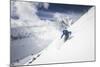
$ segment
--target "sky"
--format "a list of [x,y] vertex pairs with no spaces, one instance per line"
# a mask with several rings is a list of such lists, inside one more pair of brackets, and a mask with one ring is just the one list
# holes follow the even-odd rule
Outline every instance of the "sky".
[[[77,20],[83,15],[87,12],[88,12],[89,8],[93,7],[91,6],[74,5],[62,4],[49,3],[41,2],[35,2],[19,1],[11,1],[11,14],[10,12],[11,16],[11,36],[15,37],[19,37],[20,40],[19,34],[22,37],[26,37],[28,38],[31,32],[32,36],[36,39],[32,39],[31,41],[30,37],[27,41],[26,38],[24,41],[18,40],[22,42],[18,42],[10,41],[15,44],[11,44],[11,46],[15,48],[11,48],[11,51],[14,53],[11,53],[11,61],[12,63],[16,61],[16,59],[18,59],[25,58],[25,57],[30,55],[30,52],[32,52],[33,47],[30,46],[37,46],[33,43],[36,43],[38,47],[39,46],[42,45],[39,43],[49,43],[49,41],[52,41],[56,39],[56,37],[61,36],[62,34],[62,30],[67,29],[68,29],[66,24],[68,24],[68,27],[72,28],[69,26],[72,21],[75,22]],[[23,48],[22,46],[19,50],[18,48],[23,44],[25,46],[27,46]],[[46,47],[41,47],[38,49],[43,49]],[[48,45],[50,44],[48,44],[44,44],[41,46],[45,45],[43,46]],[[26,49],[30,49],[27,51],[25,51],[24,48]],[[36,48],[34,47],[35,50],[39,48],[36,47]],[[36,51],[34,52],[38,53],[38,51]],[[83,19],[82,22],[84,22]],[[61,21],[63,20],[64,22]],[[46,41],[47,42],[43,42],[45,41]],[[45,40],[43,41],[41,40]],[[78,28],[79,30],[79,27]],[[39,41],[41,42],[38,42]],[[32,45],[33,44],[35,45]],[[28,46],[30,47],[27,47]],[[15,55],[17,56],[14,56]]]
[[[32,8],[34,14],[34,6],[35,4],[35,8],[36,12],[35,13],[40,19],[45,20],[54,20],[54,15],[56,14],[60,14],[67,15],[70,19],[74,20],[72,21],[74,22],[79,19],[82,15],[88,11],[92,6],[83,5],[79,5],[65,4],[49,3],[43,2],[42,2],[30,2],[28,3],[33,3],[33,7],[32,5],[33,9]],[[16,9],[18,9],[16,7],[12,9],[13,8],[10,8],[14,11],[11,11],[11,15],[12,13],[11,18],[15,19],[19,19],[19,18],[16,13]],[[18,1],[21,2],[25,2],[23,1]],[[14,7],[14,5],[10,6],[13,7]],[[13,4],[15,3],[10,3]]]
[[53,20],[53,14],[55,13],[59,13],[67,15],[72,19],[74,20],[72,21],[75,21],[79,19],[79,17],[80,17],[89,10],[92,6],[81,5],[77,5],[65,4],[49,3],[48,2],[49,5],[47,9],[46,9],[42,7],[38,8],[38,10],[39,10],[37,14],[38,14],[41,19],[48,19]]

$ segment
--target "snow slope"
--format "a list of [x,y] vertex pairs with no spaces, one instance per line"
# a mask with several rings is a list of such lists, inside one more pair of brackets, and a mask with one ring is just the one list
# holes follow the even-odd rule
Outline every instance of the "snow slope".
[[[70,62],[86,61],[91,61],[95,60],[94,51],[94,19],[95,21],[94,16],[94,10],[95,8],[93,7],[85,14],[77,21],[72,26],[69,30],[71,30],[73,34],[74,37],[66,42],[67,43],[63,43],[63,39],[60,39],[59,35],[48,47],[48,48],[45,49],[40,56],[41,57],[39,57],[32,63],[29,65],[40,64],[55,63]],[[59,47],[60,45],[60,49]]]
[[[54,63],[65,62],[65,60],[67,60],[66,62],[78,61],[79,59],[83,60],[83,58],[88,59],[93,58],[89,56],[93,56],[92,50],[93,46],[93,27],[94,19],[93,8],[76,22],[75,24],[68,28],[72,31],[73,34],[71,35],[74,36],[71,40],[68,40],[65,44],[61,38],[62,33],[60,29],[64,29],[65,26],[61,25],[63,24],[61,21],[62,21],[62,17],[60,22],[59,23],[56,21],[42,20],[36,15],[37,9],[38,4],[35,4],[23,2],[16,2],[14,6],[16,6],[16,7],[18,11],[15,10],[15,14],[16,14],[19,16],[18,17],[15,15],[14,17],[13,12],[12,12],[11,16],[14,18],[12,19],[11,20],[11,54],[11,64],[17,65],[21,65],[25,64],[27,65],[32,58],[39,54],[41,54],[40,57],[39,57],[32,63],[30,64],[37,64]],[[84,55],[87,53],[87,54],[85,57]],[[68,26],[70,26],[67,22]],[[74,55],[74,53],[78,53],[76,54]],[[76,55],[78,55],[79,56],[74,56]],[[91,43],[92,45],[92,46],[90,45]],[[86,49],[86,51],[83,50]],[[59,22],[59,17],[58,20]],[[87,48],[86,46],[87,44]],[[80,55],[81,53],[81,57]],[[26,9],[28,10],[25,10]],[[33,10],[35,11],[32,11]]]
[[[40,27],[33,27],[35,26],[31,27],[23,27],[25,26],[21,27],[13,28],[11,30],[11,38],[12,36],[11,43],[11,63],[18,64],[23,64],[27,62],[25,61],[21,62],[20,60],[24,59],[29,56],[32,55],[34,55],[40,52],[48,46],[55,38],[55,37],[60,36],[58,35],[60,34],[56,32],[58,32],[60,32],[55,30],[55,29],[48,26]],[[55,34],[55,31],[56,33],[58,34]]]
[[[11,55],[10,53],[11,57],[11,64],[23,64],[27,62],[29,62],[27,61],[31,58],[26,58],[30,56],[30,55],[32,56],[39,53],[41,51],[49,45],[53,40],[54,38],[55,40],[55,37],[59,36],[58,30],[54,30],[56,29],[51,25],[53,24],[48,23],[51,21],[47,21],[41,20],[40,19],[37,15],[36,13],[38,8],[37,8],[39,5],[39,3],[35,3],[23,2],[18,2],[20,1],[15,2],[11,1],[11,6],[12,4],[11,9],[11,44],[10,49]],[[46,4],[45,2],[42,6],[41,4],[41,8],[43,5],[46,9],[45,4]]]

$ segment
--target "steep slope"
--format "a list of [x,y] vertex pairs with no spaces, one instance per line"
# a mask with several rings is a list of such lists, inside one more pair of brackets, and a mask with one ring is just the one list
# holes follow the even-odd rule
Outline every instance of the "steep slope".
[[[85,14],[77,21],[73,25],[69,30],[71,30],[73,34],[71,35],[74,36],[73,38],[69,40],[65,43],[64,43],[62,38],[61,40],[59,35],[49,46],[47,46],[49,47],[45,49],[40,56],[41,57],[39,57],[32,63],[29,65],[34,64],[42,64],[53,63],[68,62],[73,62],[77,61],[75,62],[82,61],[90,61],[94,60],[94,19],[95,21],[94,16],[94,10],[95,8],[93,7]],[[60,48],[57,47],[61,46],[60,47]]]

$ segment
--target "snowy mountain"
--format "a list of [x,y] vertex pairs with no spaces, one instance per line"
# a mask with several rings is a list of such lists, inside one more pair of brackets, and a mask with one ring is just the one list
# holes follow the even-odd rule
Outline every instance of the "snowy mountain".
[[[74,61],[76,61],[80,58],[85,58],[86,57],[87,57],[86,59],[94,58],[90,56],[92,55],[93,56],[92,52],[89,52],[92,51],[92,48],[88,49],[90,50],[88,51],[87,50],[88,56],[78,56],[79,58],[77,58],[76,58],[77,56],[73,57],[74,54],[73,53],[75,52],[74,49],[76,50],[76,53],[78,53],[85,54],[84,50],[79,50],[81,49],[79,48],[83,49],[83,46],[85,49],[87,44],[89,44],[87,47],[87,48],[91,47],[90,44],[90,41],[94,42],[93,41],[93,31],[94,12],[94,8],[92,8],[84,15],[77,21],[73,24],[73,20],[67,16],[59,13],[55,13],[53,18],[55,19],[53,21],[47,20],[41,20],[37,14],[38,10],[37,6],[38,7],[42,7],[41,6],[46,8],[46,9],[48,8],[48,4],[45,3],[45,4],[40,5],[39,3],[21,2],[17,1],[19,2],[12,2],[11,12],[11,44],[10,48],[11,54],[11,64],[14,65],[20,65],[24,64],[26,65],[30,63],[28,62],[32,61],[33,62],[29,64],[41,64],[50,63],[55,63],[57,60],[58,64],[60,60],[60,62],[65,62],[66,61],[63,61],[64,59],[69,60],[67,62],[72,62],[71,57],[72,57]],[[64,36],[61,40],[62,31],[65,29],[67,29],[73,32],[72,33],[73,38],[64,43]],[[83,43],[84,39],[88,39],[86,40],[88,41],[85,46],[84,44],[81,45],[81,43]],[[66,46],[69,45],[70,47]],[[35,62],[34,60],[35,57]],[[86,37],[83,37],[84,36]],[[92,46],[93,47],[93,44]]]
[[[94,57],[94,19],[95,21],[94,16],[94,10],[95,8],[94,7],[92,8],[86,13],[77,21],[76,20],[75,24],[73,24],[70,30],[74,31],[73,32],[73,36],[75,36],[71,39],[65,42],[67,43],[64,43],[62,38],[61,40],[59,36],[58,35],[57,39],[54,40],[43,52],[40,57],[36,58],[38,59],[36,60],[32,63],[29,65],[36,64],[44,64],[49,63],[47,64],[52,63],[59,63],[66,62],[85,61],[91,61],[95,60]],[[74,33],[75,31],[75,35]]]

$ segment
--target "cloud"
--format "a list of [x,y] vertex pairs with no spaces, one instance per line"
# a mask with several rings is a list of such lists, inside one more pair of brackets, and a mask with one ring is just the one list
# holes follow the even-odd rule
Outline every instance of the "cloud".
[[33,2],[35,3],[31,2],[25,2],[15,1],[11,1],[11,27],[25,26],[30,26],[39,25],[37,26],[41,25],[45,25],[47,23],[45,22],[39,18],[38,14],[37,16],[38,8],[41,7],[45,7],[43,8],[48,9],[49,5],[48,3],[41,3]]
[[[52,27],[54,27],[59,30],[67,28],[66,27],[66,25],[69,25],[69,18],[66,14],[55,12],[57,13],[52,13],[54,14],[53,18],[56,20],[52,21],[51,21],[47,19],[45,20],[41,20],[39,16],[38,17],[37,13],[39,10],[38,9],[39,7],[43,8],[44,7],[46,9],[48,9],[49,5],[48,3],[41,3],[33,2],[35,3],[31,2],[23,2],[15,1],[17,2],[12,2],[12,3],[11,7],[12,5],[11,10],[11,14],[15,14],[14,15],[19,17],[19,19],[15,20],[17,19],[11,18],[11,27],[15,27],[26,26],[32,26],[39,27],[43,26],[47,27],[47,28],[51,26]],[[16,6],[16,10],[15,8]]]
[[43,3],[44,8],[47,9],[48,9],[49,5],[48,3]]

